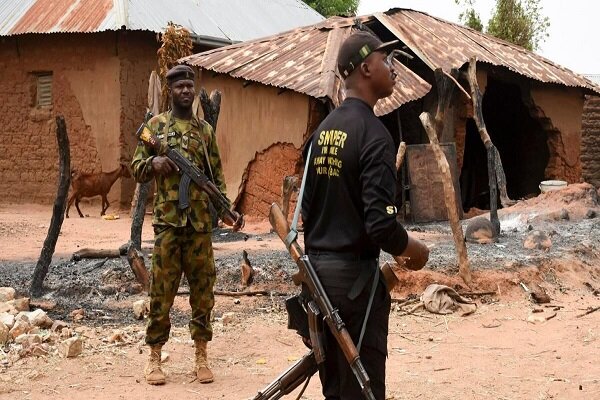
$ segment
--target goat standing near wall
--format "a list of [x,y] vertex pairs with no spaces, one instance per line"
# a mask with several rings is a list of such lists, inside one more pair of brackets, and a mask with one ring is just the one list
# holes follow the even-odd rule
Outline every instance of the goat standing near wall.
[[71,173],[71,183],[73,191],[69,198],[65,216],[69,219],[69,210],[74,201],[80,217],[84,217],[79,207],[80,199],[86,197],[93,197],[98,195],[102,196],[102,210],[100,216],[104,215],[109,206],[107,195],[111,188],[118,178],[122,177],[130,178],[131,174],[126,164],[122,163],[118,168],[110,172],[92,173],[77,173],[73,170]]

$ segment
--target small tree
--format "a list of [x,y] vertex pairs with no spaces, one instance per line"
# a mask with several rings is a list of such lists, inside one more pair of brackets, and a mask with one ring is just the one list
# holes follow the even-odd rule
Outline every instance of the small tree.
[[[540,0],[496,0],[495,8],[485,33],[518,45],[530,50],[536,50],[548,35],[547,30],[550,24],[549,18],[542,15],[542,8],[540,4]],[[463,11],[459,16],[459,21],[466,26],[480,31],[484,28],[478,13],[475,9],[475,0],[455,0],[455,3],[463,7]]]
[[309,6],[324,16],[327,17],[338,15],[355,16],[358,7],[359,0],[310,0],[305,2]]
[[487,32],[492,35],[499,38],[516,44],[530,50],[535,50],[539,48],[539,44],[544,41],[548,35],[547,30],[550,24],[549,19],[541,14],[540,0],[497,0],[495,10],[488,24]]
[[483,25],[480,18],[479,14],[475,11],[474,6],[474,0],[455,0],[455,4],[465,7],[464,11],[459,15],[459,20],[463,25],[481,32],[483,31]]

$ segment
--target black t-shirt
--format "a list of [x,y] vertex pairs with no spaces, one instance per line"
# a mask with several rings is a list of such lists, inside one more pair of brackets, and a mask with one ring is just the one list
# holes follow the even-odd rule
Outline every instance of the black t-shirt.
[[[406,231],[396,219],[397,210],[394,204],[396,188],[395,147],[390,134],[368,104],[357,98],[348,98],[323,121],[311,137],[312,148],[302,204],[302,214],[305,232],[305,244],[307,252],[314,251],[350,253],[374,258],[378,256],[381,249],[393,255],[399,255],[404,251],[408,240]],[[307,144],[304,156],[306,160],[308,148]]]

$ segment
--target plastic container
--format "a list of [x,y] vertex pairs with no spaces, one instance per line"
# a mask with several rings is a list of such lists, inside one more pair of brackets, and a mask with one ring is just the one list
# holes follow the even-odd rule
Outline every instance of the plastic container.
[[546,181],[542,181],[539,186],[541,193],[545,193],[551,191],[561,190],[567,186],[567,182],[566,181],[558,180],[548,180]]

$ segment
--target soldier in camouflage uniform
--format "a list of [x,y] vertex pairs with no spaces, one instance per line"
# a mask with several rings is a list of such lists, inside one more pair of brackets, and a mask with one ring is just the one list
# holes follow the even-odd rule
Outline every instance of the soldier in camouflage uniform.
[[[196,374],[201,383],[213,382],[214,377],[207,364],[207,342],[213,338],[210,316],[214,303],[213,287],[216,277],[211,238],[212,229],[208,195],[200,190],[197,185],[191,183],[189,191],[190,206],[185,209],[179,209],[178,190],[180,178],[176,164],[167,157],[157,154],[140,142],[136,148],[132,163],[132,170],[137,181],[144,183],[156,178],[156,193],[154,199],[153,225],[155,234],[155,243],[152,258],[150,297],[150,309],[146,334],[146,342],[150,347],[150,357],[144,370],[146,381],[150,384],[164,384],[166,380],[160,364],[161,349],[168,339],[171,325],[169,315],[183,271],[189,283],[192,317],[189,323],[190,332],[196,346]],[[177,150],[202,170],[225,196],[225,185],[219,152],[214,132],[210,125],[193,114],[192,105],[195,95],[193,70],[189,67],[180,65],[171,69],[166,76],[173,101],[173,109],[154,117],[148,122],[148,126],[158,138]],[[216,210],[220,217],[224,210]]]

